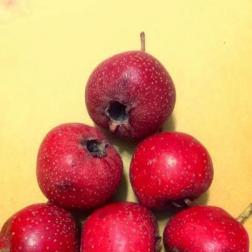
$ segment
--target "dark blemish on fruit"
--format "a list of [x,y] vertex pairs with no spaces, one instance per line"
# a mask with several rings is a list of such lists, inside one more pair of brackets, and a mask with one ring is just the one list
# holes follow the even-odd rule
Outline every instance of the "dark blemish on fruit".
[[173,248],[171,252],[178,252],[180,251],[176,248]]
[[57,184],[56,185],[56,186],[59,191],[64,193],[65,192],[70,192],[74,190],[74,186],[72,182],[68,181],[64,180],[66,181],[62,181]]
[[106,149],[108,146],[108,144],[97,140],[98,139],[90,139],[88,140],[83,140],[81,141],[81,145],[87,149],[90,154],[94,157],[103,157],[107,155],[106,150]]

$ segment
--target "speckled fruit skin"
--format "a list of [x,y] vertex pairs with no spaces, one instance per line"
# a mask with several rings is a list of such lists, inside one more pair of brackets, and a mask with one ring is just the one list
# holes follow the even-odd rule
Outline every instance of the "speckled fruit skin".
[[158,233],[158,229],[157,222],[153,214],[147,209],[139,204],[127,202],[120,202],[111,204],[97,210],[91,215],[89,217],[83,226],[82,233],[81,248],[81,252],[155,252],[159,251],[158,247],[160,240]]
[[180,132],[162,132],[146,139],[138,145],[133,155],[130,168],[130,178],[133,189],[140,203],[154,210],[164,210],[172,204],[176,205],[180,204],[188,199],[192,200],[198,197],[208,189],[213,179],[213,168],[211,159],[206,149],[201,143],[191,136]]
[[0,252],[57,252],[79,252],[78,243],[78,234],[76,225],[74,220],[70,213],[65,210],[50,204],[34,204],[21,210],[10,218],[3,227],[0,234]]
[[[175,88],[172,79],[166,70],[159,61],[149,54],[141,51],[129,51],[114,56],[102,62],[93,72],[90,77],[86,86],[85,97],[86,105],[90,116],[98,125],[104,128],[110,128],[117,136],[126,138],[135,139],[142,138],[160,129],[165,121],[172,113],[175,103]],[[106,114],[106,110],[112,101],[116,101],[126,106],[126,110],[128,114],[128,118],[124,122],[114,121]]]
[[195,206],[182,211],[170,219],[164,231],[164,244],[167,250],[167,251],[178,252],[249,252],[249,240],[248,235],[243,226],[225,211],[221,208],[209,206]]
[[[78,123],[70,123],[61,125],[51,130],[44,139],[39,150],[37,162],[37,178],[41,189],[48,199],[52,202],[63,207],[70,208],[76,208],[85,210],[95,208],[105,203],[116,191],[120,183],[122,172],[122,161],[120,156],[113,146],[107,140],[101,132],[96,128]],[[96,140],[104,145],[104,156],[101,157],[92,155],[83,143],[89,140]]]

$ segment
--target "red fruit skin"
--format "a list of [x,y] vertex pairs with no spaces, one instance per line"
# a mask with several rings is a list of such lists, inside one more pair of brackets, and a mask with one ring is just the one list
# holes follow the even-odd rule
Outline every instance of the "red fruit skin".
[[9,245],[9,239],[2,234],[0,232],[0,252],[7,252],[11,251],[9,249],[10,246]]
[[221,208],[209,206],[195,206],[182,211],[173,217],[171,219],[166,226],[163,238],[165,247],[167,251],[178,252],[249,252],[249,238],[247,233],[243,226],[225,211]]
[[90,116],[98,125],[104,128],[109,128],[110,120],[105,111],[111,101],[117,101],[127,106],[127,110],[129,110],[129,116],[128,123],[119,125],[114,133],[120,137],[135,139],[142,138],[155,132],[160,129],[165,121],[171,114],[175,104],[176,94],[173,82],[169,74],[161,63],[151,55],[141,51],[129,51],[114,56],[102,62],[93,72],[89,78],[86,86],[85,97],[86,105]]
[[[86,210],[97,207],[105,203],[116,191],[120,183],[122,172],[122,161],[120,156],[113,146],[107,140],[101,132],[96,128],[78,123],[71,123],[61,125],[51,130],[44,139],[39,150],[37,162],[37,177],[39,185],[42,191],[51,202],[66,208],[77,208]],[[87,148],[82,145],[83,141],[91,139],[96,139],[106,145],[106,155],[102,157],[95,157],[89,152]]]
[[157,252],[160,239],[158,235],[158,229],[157,222],[153,214],[143,206],[135,203],[125,202],[113,203],[97,210],[92,214],[89,217],[83,226],[81,245],[81,252],[153,252]]
[[175,132],[162,132],[146,139],[138,145],[133,155],[130,168],[130,178],[133,189],[140,203],[149,208],[156,210],[164,210],[172,204],[182,202],[187,199],[193,200],[206,191],[209,187],[213,178],[213,168],[210,156],[206,149],[201,143],[191,136],[183,133]]
[[0,234],[0,252],[6,252],[8,251],[13,252],[78,252],[78,234],[76,225],[74,220],[70,213],[65,210],[50,204],[34,204],[21,210],[9,219],[3,227]]

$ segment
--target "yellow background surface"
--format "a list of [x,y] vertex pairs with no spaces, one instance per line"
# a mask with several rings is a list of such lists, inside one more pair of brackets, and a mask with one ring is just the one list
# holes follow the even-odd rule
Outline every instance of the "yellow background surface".
[[[236,217],[252,200],[252,150],[251,146],[252,132],[252,0],[204,0],[183,1],[159,0],[154,1],[82,0],[69,1],[59,0],[17,0],[5,8],[4,3],[8,0],[0,0],[0,223],[19,209],[35,202],[45,202],[44,198],[38,187],[35,174],[37,150],[43,137],[53,127],[64,122],[81,122],[92,124],[84,105],[84,87],[90,73],[99,62],[109,56],[122,51],[140,48],[139,32],[145,30],[147,38],[147,51],[154,55],[166,66],[174,80],[177,91],[177,104],[170,123],[166,127],[189,133],[199,139],[208,149],[212,156],[215,170],[215,177],[209,193],[201,197],[199,202],[222,207]],[[118,140],[123,158],[125,173],[127,174],[133,146],[124,147],[123,143]],[[252,240],[252,222],[250,218],[245,225]],[[127,199],[135,199],[128,184]],[[161,217],[160,222],[161,230],[166,221]]]

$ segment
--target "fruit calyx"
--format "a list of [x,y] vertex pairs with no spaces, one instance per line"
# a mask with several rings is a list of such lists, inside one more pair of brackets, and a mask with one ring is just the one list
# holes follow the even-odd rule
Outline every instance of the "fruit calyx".
[[81,141],[81,146],[87,150],[93,157],[103,157],[107,155],[106,149],[108,146],[108,144],[102,141],[100,141],[96,139],[86,139]]
[[128,126],[129,120],[129,108],[125,105],[117,101],[111,101],[105,111],[105,113],[109,119],[109,128],[111,132],[115,132],[118,127],[122,125]]
[[[118,101],[110,101],[109,105],[108,106],[105,110],[105,113],[106,115],[109,119],[109,128],[111,132],[115,132],[119,126],[123,125],[127,129],[129,129],[129,107]],[[145,52],[146,48],[145,32],[141,32],[140,35],[141,47],[141,51],[144,52]]]

